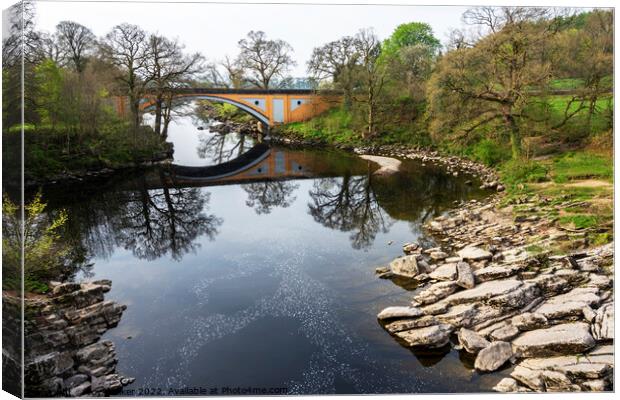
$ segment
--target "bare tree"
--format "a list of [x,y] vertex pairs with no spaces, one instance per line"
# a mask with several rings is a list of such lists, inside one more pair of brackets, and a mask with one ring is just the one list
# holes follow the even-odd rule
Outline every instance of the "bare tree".
[[311,58],[308,62],[308,71],[315,79],[320,80],[331,79],[334,84],[344,92],[344,104],[347,109],[351,104],[351,95],[355,81],[354,76],[354,71],[358,61],[359,55],[356,50],[355,38],[349,36],[345,36],[338,40],[330,42],[320,47],[314,48]]
[[61,45],[59,37],[57,33],[52,34],[46,33],[41,33],[41,48],[43,57],[52,60],[56,65],[61,66],[65,66],[67,55],[62,45]]
[[146,34],[139,26],[124,23],[114,27],[105,37],[105,41],[103,47],[103,52],[106,58],[122,72],[117,78],[121,84],[123,93],[129,97],[130,107],[135,133],[140,123],[140,101],[144,93],[148,78],[147,64],[149,53]]
[[96,42],[94,34],[86,27],[78,23],[71,21],[61,21],[56,27],[58,38],[58,43],[77,72],[82,73],[86,65],[88,52],[93,49]]
[[280,40],[268,40],[265,33],[261,31],[250,31],[245,39],[238,41],[240,52],[238,59],[238,64],[246,70],[248,75],[247,80],[254,85],[260,88],[267,89],[274,78],[283,78],[290,67],[296,65],[291,56],[293,49],[287,42]]
[[188,55],[183,54],[183,46],[179,44],[177,40],[168,39],[160,35],[153,34],[148,38],[149,48],[146,66],[148,77],[148,87],[154,91],[155,99],[155,133],[161,134],[162,110],[168,93],[173,92],[174,89],[184,85],[193,77],[203,69],[203,65],[204,57],[199,53]]
[[367,131],[365,136],[369,137],[375,134],[377,112],[379,96],[383,88],[385,77],[385,68],[379,61],[379,57],[381,50],[381,43],[372,29],[362,29],[355,36],[355,44],[361,66],[363,85],[365,93],[360,97],[360,101],[366,104],[366,117]]

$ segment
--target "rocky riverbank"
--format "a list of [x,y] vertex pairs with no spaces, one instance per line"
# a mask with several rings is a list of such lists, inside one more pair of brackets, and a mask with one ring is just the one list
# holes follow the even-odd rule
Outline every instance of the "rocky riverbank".
[[[100,341],[101,336],[109,329],[117,325],[126,307],[109,300],[104,300],[104,294],[110,290],[112,284],[108,279],[86,283],[73,283],[55,284],[50,294],[25,298],[25,393],[27,397],[75,396],[102,396],[114,393],[135,380],[117,373],[116,368],[117,361],[114,344],[108,340]],[[3,303],[19,302],[19,298],[3,295]]]
[[[535,216],[515,220],[509,207],[499,208],[500,194],[485,202],[470,201],[449,214],[430,221],[426,227],[441,245],[435,248],[425,249],[415,243],[406,244],[403,249],[406,255],[395,260],[388,267],[377,270],[382,278],[410,279],[420,285],[413,294],[411,304],[389,307],[379,313],[378,318],[384,328],[406,346],[428,349],[450,346],[475,355],[475,368],[482,373],[505,369],[511,376],[498,380],[495,390],[504,392],[553,391],[592,391],[613,390],[613,374],[614,299],[613,292],[613,243],[591,249],[573,233],[562,230],[546,219]],[[566,255],[531,250],[549,248],[556,242],[574,241],[574,250]],[[535,205],[524,198],[522,206]]]

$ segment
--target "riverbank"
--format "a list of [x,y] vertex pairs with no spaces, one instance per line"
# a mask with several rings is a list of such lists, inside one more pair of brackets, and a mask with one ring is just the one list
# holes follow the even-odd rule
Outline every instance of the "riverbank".
[[[467,159],[402,145],[386,145],[359,147],[338,145],[357,154],[371,154],[443,165],[452,174],[468,173],[480,179],[481,186],[499,192],[482,202],[474,201],[461,204],[448,214],[427,222],[427,231],[440,245],[433,248],[424,248],[418,243],[404,244],[405,256],[397,258],[389,266],[376,269],[380,277],[397,281],[410,280],[416,287],[410,304],[397,304],[378,313],[379,323],[404,346],[427,351],[444,350],[450,346],[475,358],[474,367],[479,373],[497,372],[496,391],[507,392],[548,391],[600,391],[613,389],[613,301],[613,246],[610,222],[614,218],[606,211],[613,208],[613,184],[609,182],[611,166],[584,151],[522,163],[521,170],[498,171]],[[279,137],[282,143],[305,145],[306,141]]]
[[515,222],[509,208],[499,209],[501,196],[496,196],[483,204],[473,200],[445,216],[434,219],[427,224],[428,232],[437,238],[441,246],[426,250],[415,244],[409,244],[404,247],[406,255],[393,261],[388,268],[379,271],[382,277],[398,276],[418,281],[421,287],[413,293],[412,304],[391,306],[379,313],[378,318],[386,330],[406,346],[430,349],[449,346],[452,336],[458,339],[457,350],[476,355],[475,368],[482,373],[503,369],[510,377],[499,378],[495,390],[506,392],[525,391],[542,391],[611,390],[613,383],[613,302],[613,243],[566,254],[532,253],[532,246],[548,246],[551,242],[565,240],[572,234],[556,227],[549,221],[536,218]]
[[[117,393],[124,386],[132,383],[135,379],[119,374],[116,370],[117,359],[114,344],[108,340],[99,340],[104,333],[118,324],[126,307],[109,300],[105,300],[104,295],[111,289],[111,280],[100,280],[91,282],[75,283],[50,283],[52,290],[46,295],[28,294],[24,300],[26,318],[24,335],[25,355],[24,363],[25,379],[25,395],[31,397],[68,396],[72,397],[85,396],[102,396]],[[15,326],[15,330],[8,339],[19,336],[20,298],[12,295],[8,292],[3,292],[3,310],[7,320],[7,327]],[[2,360],[19,366],[19,345],[16,341],[14,346],[8,346]]]

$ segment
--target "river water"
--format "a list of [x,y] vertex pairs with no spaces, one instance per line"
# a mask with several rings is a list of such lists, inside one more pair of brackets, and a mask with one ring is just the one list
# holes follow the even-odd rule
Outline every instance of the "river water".
[[[414,288],[377,278],[374,271],[402,253],[401,245],[414,241],[432,245],[421,229],[422,222],[451,208],[455,201],[485,196],[475,185],[465,185],[466,176],[453,177],[439,167],[405,160],[400,174],[382,179],[371,174],[378,167],[349,153],[322,149],[291,149],[271,147],[272,158],[296,166],[303,174],[275,168],[270,180],[249,178],[240,181],[167,183],[157,171],[117,177],[106,182],[48,191],[45,196],[52,209],[67,208],[71,217],[69,229],[90,263],[75,279],[112,279],[112,290],[105,297],[128,306],[119,325],[103,336],[116,344],[118,371],[137,380],[125,389],[125,394],[167,394],[174,390],[196,387],[222,394],[222,388],[253,388],[281,393],[379,393],[458,392],[488,390],[493,381],[473,371],[473,360],[456,351],[421,355],[401,345],[377,324],[376,314],[386,306],[408,304]],[[169,139],[175,144],[175,163],[186,165],[212,165],[231,160],[251,148],[253,141],[233,133],[224,136],[197,129],[199,122],[186,116],[171,125]]]

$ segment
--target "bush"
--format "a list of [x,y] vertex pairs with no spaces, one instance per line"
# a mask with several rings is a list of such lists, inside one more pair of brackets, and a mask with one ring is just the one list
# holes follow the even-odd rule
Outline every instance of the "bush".
[[509,148],[489,139],[484,139],[479,142],[472,148],[471,152],[474,159],[488,166],[496,166],[503,162],[510,160],[511,156],[511,152]]
[[68,218],[66,211],[62,210],[54,217],[48,217],[44,212],[47,205],[41,201],[41,195],[37,194],[31,203],[25,206],[24,235],[21,235],[21,213],[20,207],[16,205],[5,195],[2,203],[3,215],[2,263],[3,276],[3,289],[19,289],[21,278],[21,249],[24,248],[24,284],[26,291],[44,292],[48,289],[46,283],[59,277],[67,267],[71,253],[71,249],[62,239],[59,231],[65,224]]

